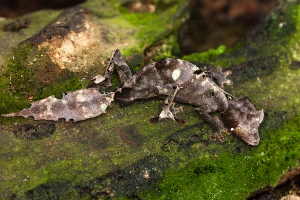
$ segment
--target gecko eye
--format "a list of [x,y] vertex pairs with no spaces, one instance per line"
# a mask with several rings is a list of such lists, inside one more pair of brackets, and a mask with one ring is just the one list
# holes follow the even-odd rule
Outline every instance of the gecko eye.
[[202,74],[200,73],[206,72],[204,70],[200,69],[193,72],[193,73],[197,75]]

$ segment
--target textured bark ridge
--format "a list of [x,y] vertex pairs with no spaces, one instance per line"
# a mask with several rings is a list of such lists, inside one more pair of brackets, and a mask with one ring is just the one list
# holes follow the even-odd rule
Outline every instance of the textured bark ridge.
[[60,99],[55,98],[53,95],[39,101],[33,102],[30,108],[23,110],[19,112],[8,114],[2,114],[2,116],[7,117],[21,116],[27,118],[30,116],[33,116],[35,120],[51,120],[56,121],[61,118],[64,118],[67,122],[73,119],[75,121],[80,121],[95,117],[100,115],[105,112],[106,108],[110,105],[114,97],[114,93],[101,94],[99,91],[93,88],[78,90],[73,92],[69,92]]

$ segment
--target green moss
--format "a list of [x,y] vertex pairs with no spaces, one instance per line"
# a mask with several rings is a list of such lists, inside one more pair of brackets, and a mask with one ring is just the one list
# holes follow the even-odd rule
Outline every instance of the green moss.
[[[24,197],[24,192],[35,188],[40,185],[55,181],[72,180],[72,184],[78,184],[83,180],[90,180],[110,171],[112,166],[116,165],[124,168],[134,162],[133,155],[136,161],[143,158],[153,152],[159,152],[160,147],[156,138],[164,138],[168,135],[166,129],[170,129],[174,125],[179,126],[175,123],[162,123],[152,127],[150,132],[148,119],[159,111],[158,101],[140,104],[135,104],[135,107],[120,108],[116,105],[104,116],[81,123],[76,123],[72,129],[67,123],[56,122],[57,132],[50,138],[33,142],[20,140],[12,137],[11,130],[6,130],[4,140],[8,141],[1,152],[7,160],[0,163],[1,167],[7,166],[3,173],[3,177],[10,177],[12,171],[16,172],[14,179],[1,182],[1,187],[9,194],[15,194],[20,198]],[[27,98],[33,94],[33,100],[38,100],[48,96],[53,95],[59,98],[62,92],[71,91],[82,88],[86,85],[86,81],[67,71],[59,70],[43,52],[39,52],[31,46],[21,46],[11,53],[15,60],[9,59],[3,79],[3,84],[6,88],[3,94],[8,97],[2,101],[6,109],[0,111],[4,113],[15,111],[29,106],[30,102]],[[132,36],[134,42],[138,38],[139,47],[126,48],[128,54],[132,55],[132,51],[140,52],[140,48],[153,43],[156,39],[168,26],[171,14],[176,10],[174,8],[163,17],[157,17],[160,15],[142,14],[137,13],[131,14],[127,12],[126,17],[120,16],[113,19],[103,19],[102,24],[109,23],[115,34],[109,35],[113,42],[121,42],[126,35],[120,34],[117,30],[120,25],[128,32],[137,31]],[[133,130],[140,137],[145,137],[146,143],[142,143],[136,148],[128,145],[128,141],[117,134],[116,129],[111,127],[115,127],[126,134]],[[2,119],[16,123],[35,123],[30,119],[24,120],[19,118],[11,119]],[[7,90],[10,85],[9,74],[12,74],[12,83],[17,83],[19,88],[15,91]],[[45,72],[48,64],[50,69],[54,69],[56,77],[44,77],[52,73],[39,73],[40,71]],[[145,26],[150,22],[155,22],[159,28]],[[157,134],[153,138],[153,132],[158,133],[157,130],[166,134]],[[120,115],[131,115],[131,117],[120,118]],[[17,180],[21,181],[17,186],[13,183]],[[28,96],[23,95],[24,90],[30,95]],[[139,18],[145,19],[138,23]],[[140,151],[141,146],[147,147]],[[141,113],[147,114],[141,118]],[[138,32],[134,26],[140,28]],[[14,151],[9,147],[15,147]],[[8,101],[12,102],[9,107]],[[22,75],[22,79],[17,78]],[[127,127],[132,127],[128,131]],[[80,171],[81,176],[77,176]],[[16,101],[12,101],[15,97]]]
[[120,14],[118,8],[120,4],[120,1],[118,0],[110,0],[112,1],[100,0],[95,1],[93,0],[88,0],[81,4],[81,6],[89,8],[93,13],[96,16],[100,18],[108,18],[113,17]]
[[14,50],[7,56],[8,58],[7,65],[3,67],[3,72],[0,78],[0,84],[1,88],[0,90],[1,102],[0,100],[1,113],[4,113],[8,111],[13,107],[19,104],[21,107],[27,104],[25,101],[29,93],[27,89],[28,87],[32,88],[32,84],[34,75],[34,70],[25,67],[27,58],[31,48],[33,48],[29,45],[24,45],[19,48]]
[[270,139],[266,139],[256,148],[251,148],[251,151],[243,150],[243,152],[237,151],[235,153],[219,152],[215,155],[211,154],[206,154],[200,157],[195,156],[190,163],[182,168],[177,168],[169,169],[163,180],[155,184],[158,190],[154,191],[141,193],[141,198],[158,199],[225,199],[244,199],[254,191],[260,188],[268,185],[275,186],[279,180],[279,177],[286,171],[299,165],[300,158],[298,153],[300,149],[298,142],[300,138],[300,129],[298,125],[300,122],[300,116],[297,116],[284,124],[280,129],[266,132],[264,134],[268,135]]
[[216,49],[211,49],[206,52],[199,53],[195,53],[185,56],[183,56],[183,60],[191,61],[195,61],[199,62],[208,63],[215,61],[216,58],[221,55],[225,52],[226,48],[223,44]]
[[30,44],[24,43],[13,50],[6,56],[7,60],[6,64],[3,68],[3,72],[0,78],[0,97],[1,95],[0,104],[0,113],[6,113],[15,111],[30,106],[30,100],[39,100],[48,96],[53,95],[60,97],[62,92],[73,91],[87,86],[88,82],[79,74],[75,74],[66,70],[62,70],[52,63],[47,56],[43,55],[43,51],[39,51]]
[[[232,49],[228,49],[226,53],[218,58],[218,60],[213,64],[224,66],[228,66],[237,65],[243,62],[247,62],[261,58],[269,57],[273,56],[278,57],[285,57],[285,62],[290,64],[293,59],[300,60],[297,53],[300,37],[300,33],[298,24],[300,20],[300,6],[295,2],[285,3],[283,2],[284,6],[278,6],[267,18],[264,23],[260,25],[255,29],[248,34],[236,47]],[[287,26],[287,22],[289,23]]]
[[[50,188],[49,192],[35,190],[51,197],[56,193],[51,188],[57,191],[66,190],[60,194],[68,198],[68,195],[78,198],[78,193],[75,193],[75,186],[89,185],[89,181],[96,182],[107,173],[130,169],[129,167],[151,155],[166,157],[170,163],[170,169],[162,172],[165,176],[153,185],[158,189],[139,191],[138,196],[144,199],[243,199],[253,191],[269,184],[274,186],[284,172],[299,165],[299,147],[298,143],[300,135],[298,125],[300,121],[299,117],[294,117],[298,110],[300,101],[298,97],[299,69],[288,69],[291,60],[297,60],[298,53],[297,49],[288,50],[290,46],[286,47],[286,54],[282,55],[282,50],[280,46],[276,55],[276,44],[265,54],[267,47],[250,44],[244,49],[240,49],[230,57],[224,53],[224,46],[206,53],[184,57],[189,60],[207,62],[213,62],[216,55],[224,54],[216,61],[228,66],[248,59],[254,64],[241,74],[234,76],[234,86],[225,89],[237,96],[249,96],[258,108],[264,108],[266,116],[260,128],[261,144],[257,147],[249,147],[235,136],[226,135],[226,143],[214,142],[209,141],[210,128],[196,114],[193,107],[186,105],[186,111],[177,115],[188,123],[182,126],[170,120],[163,120],[153,126],[148,120],[159,112],[159,100],[137,101],[130,105],[121,108],[114,102],[106,114],[83,122],[74,123],[56,122],[56,131],[51,137],[33,141],[21,140],[13,137],[11,133],[16,126],[24,123],[39,123],[29,119],[9,119],[14,123],[6,127],[1,122],[1,178],[0,187],[2,196],[9,198],[14,193],[19,198],[25,198],[24,192],[37,188],[42,184]],[[87,81],[78,75],[63,70],[59,71],[56,66],[51,65],[59,75],[47,83],[41,82],[47,73],[36,73],[35,69],[46,70],[44,63],[52,63],[41,53],[28,46],[22,46],[11,53],[8,64],[3,72],[4,76],[0,78],[1,94],[1,112],[18,110],[29,105],[28,97],[24,95],[24,91],[31,95],[37,100],[52,95],[59,97],[61,92],[71,91],[85,87]],[[110,5],[123,15],[118,16],[105,14],[113,19],[103,19],[103,23],[111,23],[111,28],[116,32],[109,37],[117,43],[128,39],[130,44],[123,56],[130,56],[145,49],[143,45],[148,47],[160,40],[159,35],[167,32],[167,25],[176,11],[176,6],[159,10],[164,18],[148,14],[132,13],[119,9],[119,5]],[[172,43],[177,37],[173,35],[168,38],[166,45],[158,46],[157,57],[169,57],[173,55]],[[298,22],[297,7],[286,16]],[[92,193],[105,190],[104,185],[98,185]],[[15,81],[19,81],[14,92],[10,87]],[[131,36],[123,35],[123,30],[132,31]],[[285,42],[293,42],[297,40],[287,38],[296,35],[288,35]],[[249,47],[257,51],[255,55],[249,54]],[[71,186],[55,184],[69,182]],[[118,85],[118,79],[113,79],[114,85]],[[282,127],[283,120],[289,119]],[[282,126],[277,131],[272,128]],[[148,168],[155,172],[156,168]],[[144,65],[140,64],[135,70]],[[147,23],[156,25],[151,27]],[[141,58],[137,63],[142,63]],[[25,85],[25,90],[20,85]],[[273,28],[277,28],[275,22]]]
[[[156,14],[150,13],[133,13],[122,7],[119,8],[121,13],[117,20],[124,20],[132,25],[137,28],[134,32],[135,32],[134,37],[138,44],[133,47],[127,48],[124,49],[124,55],[132,55],[132,52],[140,52],[147,48],[154,46],[158,47],[157,51],[155,52],[157,56],[162,56],[161,52],[168,52],[166,56],[171,57],[171,51],[179,51],[178,43],[173,31],[176,31],[183,14],[182,6],[185,5],[183,0],[181,5],[178,1],[176,4],[169,4],[168,9],[157,9],[159,10]],[[162,42],[165,45],[161,46]]]
[[60,98],[62,97],[62,93],[66,93],[68,91],[73,91],[81,89],[87,87],[87,86],[90,82],[90,81],[84,78],[77,77],[75,76],[71,76],[71,77],[65,80],[60,80],[46,87],[40,89],[41,93],[40,95],[44,97],[48,97],[49,96],[54,95],[58,98]]
[[[169,19],[168,17],[164,18],[165,19],[160,18],[160,15],[155,15],[148,13],[132,13],[126,10],[127,9],[122,9],[122,13],[121,17],[125,20],[130,23],[136,27],[138,27],[138,30],[135,36],[138,41],[138,47],[141,48],[145,47],[145,41],[147,46],[151,45],[155,40],[157,36],[163,32],[166,28],[165,26],[166,24],[166,20],[170,20]],[[149,27],[149,22],[151,22],[155,24],[155,28],[153,27]]]
[[[284,57],[284,62],[290,64],[293,59],[300,60],[297,53],[298,45],[300,37],[298,24],[300,20],[300,6],[293,3],[290,3],[284,8],[285,14],[281,16],[279,13],[283,8],[279,7],[272,13],[268,17],[265,22],[252,31],[234,47],[230,49],[226,49],[223,45],[217,49],[202,53],[197,53],[186,56],[182,58],[191,61],[208,62],[215,65],[219,65],[226,68],[245,62],[256,60],[262,57],[273,56],[280,57]],[[290,22],[287,27],[286,22]]]
[[[276,17],[264,26],[270,29],[270,37],[267,41],[261,36],[255,39],[255,43],[250,43],[228,56],[224,54],[214,64],[218,63],[227,66],[238,64],[242,67],[241,62],[248,61],[242,75],[238,74],[234,79],[234,87],[225,89],[236,96],[249,96],[255,104],[264,108],[266,116],[260,128],[261,141],[260,146],[248,149],[235,144],[235,138],[227,137],[226,147],[220,148],[216,142],[203,149],[196,151],[188,164],[181,163],[182,167],[177,166],[169,170],[163,180],[156,183],[157,191],[145,192],[140,193],[142,198],[151,199],[227,199],[245,199],[251,192],[268,185],[276,186],[280,176],[290,169],[299,166],[299,144],[300,130],[298,125],[300,121],[299,115],[295,115],[299,107],[298,91],[299,79],[299,68],[292,69],[290,65],[293,60],[298,60],[299,51],[296,47],[299,42],[299,31],[295,31],[294,26],[285,30],[278,27],[279,23],[283,21],[289,21],[293,24],[299,21],[299,6],[289,5],[284,19]],[[172,144],[168,149],[172,157],[183,154],[183,150]],[[196,59],[192,56],[183,59]],[[198,144],[194,147],[201,148]],[[203,59],[200,55],[197,59]]]

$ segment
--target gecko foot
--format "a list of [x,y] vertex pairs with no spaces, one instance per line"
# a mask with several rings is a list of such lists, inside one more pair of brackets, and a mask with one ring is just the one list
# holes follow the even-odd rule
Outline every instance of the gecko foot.
[[184,111],[184,107],[182,106],[175,108],[175,104],[173,101],[177,93],[180,88],[181,87],[177,86],[173,94],[168,97],[163,101],[160,113],[159,115],[150,119],[150,122],[153,123],[154,123],[160,120],[161,119],[166,118],[170,118],[175,121],[180,122],[178,123],[182,124],[186,122],[182,119],[177,118],[176,115],[179,111],[180,112]]
[[212,133],[214,134],[210,135],[210,140],[212,141],[216,141],[216,138],[218,138],[221,143],[225,142],[225,137],[220,133]]
[[213,68],[209,70],[209,72],[213,81],[220,87],[223,88],[224,86],[224,84],[231,85],[232,85],[232,81],[227,79],[227,76],[233,73],[230,70],[222,72],[222,68],[221,67],[217,67],[216,69]]
[[165,105],[164,103],[161,109],[160,114],[150,119],[151,124],[152,123],[155,123],[164,118],[169,118],[181,124],[184,124],[185,122],[184,120],[176,117],[176,114],[180,112],[184,111],[184,106],[181,106],[176,108],[174,102],[170,102],[172,103]]

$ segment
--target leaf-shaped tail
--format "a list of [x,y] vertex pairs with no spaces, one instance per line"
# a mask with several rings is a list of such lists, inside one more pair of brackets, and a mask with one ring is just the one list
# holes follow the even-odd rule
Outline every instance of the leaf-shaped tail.
[[62,99],[56,99],[53,95],[44,99],[37,101],[32,103],[31,107],[23,110],[19,112],[8,114],[1,114],[5,117],[10,117],[21,116],[27,118],[30,116],[33,116],[35,120],[49,120],[56,121],[61,118],[64,118],[67,122],[72,119],[75,121],[80,121],[98,116],[105,112],[106,108],[110,105],[114,98],[114,92],[106,94],[102,94],[97,90],[93,88],[88,88],[71,92],[67,92],[67,94],[63,95]]

